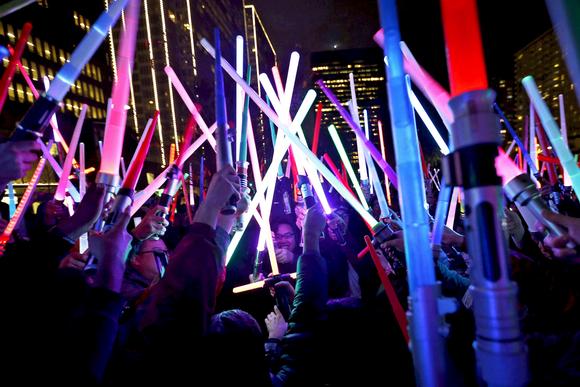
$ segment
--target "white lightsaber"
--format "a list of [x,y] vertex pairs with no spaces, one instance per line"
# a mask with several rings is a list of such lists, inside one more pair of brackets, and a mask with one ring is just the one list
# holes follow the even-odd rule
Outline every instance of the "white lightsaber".
[[[356,124],[361,128],[358,110],[358,106],[354,81],[354,77],[353,73],[349,73],[349,80],[351,95],[351,101],[352,105],[350,105],[352,108],[351,115]],[[357,144],[357,148],[359,167],[359,173],[361,181],[368,180],[368,175],[365,160],[364,152],[365,148],[361,141],[363,141],[357,137],[356,140]]]
[[[243,111],[244,99],[245,95],[242,88],[238,85],[236,85],[236,126],[235,149],[235,159],[238,160],[239,158],[241,142],[242,123]],[[243,78],[244,60],[244,41],[243,37],[238,35],[236,38],[236,71],[239,76]]]

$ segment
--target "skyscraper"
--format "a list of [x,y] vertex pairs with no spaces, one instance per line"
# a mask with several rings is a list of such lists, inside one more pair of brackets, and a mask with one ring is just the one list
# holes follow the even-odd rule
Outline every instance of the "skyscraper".
[[[347,104],[351,97],[349,74],[353,73],[361,126],[364,131],[363,110],[368,110],[370,140],[378,144],[378,128],[377,121],[384,116],[381,110],[386,94],[383,55],[380,49],[370,48],[364,49],[338,50],[312,53],[311,60],[313,82],[321,78],[348,110]],[[356,146],[356,135],[317,86],[318,102],[322,102],[322,129],[332,124],[337,128],[350,159],[351,163],[356,164],[359,157]]]
[[558,95],[562,94],[565,102],[569,144],[571,149],[576,150],[580,149],[580,112],[574,91],[575,86],[570,78],[555,34],[553,30],[549,30],[520,50],[515,55],[515,66],[514,71],[516,88],[515,97],[517,119],[515,120],[519,128],[523,127],[524,117],[529,114],[529,99],[521,84],[521,79],[528,75],[532,75],[537,83],[539,91],[549,107],[556,120],[560,122]]

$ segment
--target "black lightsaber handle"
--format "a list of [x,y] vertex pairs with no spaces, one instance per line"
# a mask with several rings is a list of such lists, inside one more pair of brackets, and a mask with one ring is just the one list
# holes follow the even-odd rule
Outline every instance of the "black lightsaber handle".
[[59,108],[58,101],[44,95],[42,95],[31,107],[27,112],[23,118],[17,125],[10,137],[10,141],[33,141],[41,137],[45,129],[49,124],[52,116]]

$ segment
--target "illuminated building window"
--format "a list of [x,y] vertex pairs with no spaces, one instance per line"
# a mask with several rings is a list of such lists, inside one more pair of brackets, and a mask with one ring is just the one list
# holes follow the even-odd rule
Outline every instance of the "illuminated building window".
[[4,29],[3,23],[1,21],[0,24],[0,35],[4,35],[5,34]]
[[97,79],[99,82],[103,82],[102,81],[101,71],[100,68],[97,67]]
[[29,71],[28,60],[26,58],[22,58],[21,62],[23,66],[25,69],[25,70]]
[[46,71],[44,66],[43,65],[39,65],[40,77],[41,78],[45,77],[46,75]]
[[51,68],[47,68],[48,76],[49,80],[51,80],[51,82],[54,78],[54,73],[52,69]]
[[35,102],[34,101],[34,97],[32,92],[30,88],[28,87],[26,87],[26,98],[29,103]]
[[3,58],[3,66],[6,67],[8,66],[9,60],[8,58]]
[[50,60],[51,58],[51,53],[49,44],[46,42],[44,42],[44,56],[45,58]]
[[81,81],[82,91],[82,95],[86,97],[88,96],[87,86],[86,83]]
[[77,19],[79,19],[78,15],[76,11],[73,11],[73,16],[75,23],[76,26],[80,25],[79,24],[79,20]]
[[59,49],[59,60],[61,64],[64,64],[66,61],[65,54],[64,56],[64,51],[61,49]]
[[16,84],[16,90],[17,94],[18,102],[23,103],[25,100],[25,96],[23,88],[21,84]]
[[12,25],[8,24],[7,25],[7,35],[9,38],[10,42],[14,43],[15,41],[14,29],[13,29]]
[[42,57],[43,55],[42,48],[42,44],[40,39],[39,38],[35,38],[35,45],[37,54]]
[[32,76],[32,79],[36,81],[38,80],[38,73],[37,66],[35,62],[31,62],[30,64]]
[[8,95],[10,100],[13,101],[15,100],[15,94],[13,86],[11,85],[8,90]]
[[67,110],[72,111],[72,107],[71,100],[67,98],[65,101],[65,106]]
[[91,99],[95,99],[94,89],[92,84],[87,85],[89,86],[89,95]]

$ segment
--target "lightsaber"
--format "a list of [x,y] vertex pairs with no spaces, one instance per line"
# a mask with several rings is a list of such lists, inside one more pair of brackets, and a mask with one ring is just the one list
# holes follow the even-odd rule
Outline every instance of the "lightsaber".
[[188,182],[189,192],[189,198],[190,206],[196,205],[195,204],[194,197],[193,178],[193,174],[192,163],[189,163],[189,178]]
[[[62,168],[50,153],[50,149],[38,138],[37,142],[40,146],[44,157],[51,166],[54,171],[59,179],[62,175]],[[80,202],[80,196],[78,191],[74,185],[67,178],[67,189],[69,194],[76,203]],[[48,143],[52,146],[52,142],[52,141]]]
[[[403,63],[405,72],[410,76],[413,82],[429,100],[433,105],[443,121],[449,132],[450,130],[450,125],[453,121],[453,114],[448,104],[450,98],[449,94],[428,72],[423,69],[415,59],[407,45],[401,41],[400,44],[403,56]],[[382,29],[375,34],[373,38],[380,47],[384,49],[384,34]]]
[[[60,143],[64,150],[64,151],[68,153],[68,146],[65,140],[60,132],[58,127],[58,123],[56,118],[56,114],[53,115],[49,122],[51,127],[53,131],[54,139],[56,142]],[[25,81],[28,87],[30,88],[34,98],[36,99],[40,98],[40,94],[34,85],[28,73],[20,61],[19,60],[17,64],[19,70]],[[43,81],[45,85],[45,89],[48,90],[50,86],[50,83],[47,77],[43,77]],[[73,166],[77,165],[76,161],[73,157]]]
[[80,136],[84,122],[88,106],[84,103],[81,108],[80,114],[74,129],[70,144],[69,150],[66,156],[65,160],[54,197],[55,200],[62,202],[65,198],[67,185],[68,185],[68,178],[70,174],[73,160],[76,149]]
[[[361,182],[364,186],[368,185],[368,177],[365,159],[364,146],[362,145],[363,137],[359,137],[357,134],[356,138],[357,148],[359,167],[359,173]],[[358,104],[356,96],[356,91],[354,81],[354,77],[353,73],[349,73],[349,82],[351,94],[351,116],[356,124],[361,127],[358,108]]]
[[580,31],[578,27],[578,20],[580,20],[580,8],[577,1],[573,0],[551,0],[546,2],[547,7],[555,30],[558,37],[559,43],[570,75],[576,86],[575,91],[578,103],[580,103],[580,91],[577,89],[580,84]]
[[209,139],[208,141],[213,149],[215,150],[216,144],[216,140],[210,131],[206,123],[201,116],[193,101],[189,96],[185,88],[179,79],[174,71],[170,66],[166,66],[164,70],[168,76],[171,82],[182,99],[186,106],[190,112],[194,117],[198,125],[202,131]]
[[79,177],[79,189],[80,199],[82,200],[86,192],[86,185],[85,162],[85,146],[83,142],[79,142],[79,160],[80,164]]
[[[275,147],[276,143],[276,134],[275,127],[272,121],[268,118],[268,121],[270,129],[271,138],[272,142],[272,146]],[[282,166],[283,165],[279,165],[278,176],[279,177],[285,176],[283,171]],[[266,101],[268,106],[271,107],[270,102],[268,96],[266,96]]]
[[[262,280],[252,283],[236,287],[233,289],[233,293],[239,293],[252,290],[263,288],[265,285],[267,280]],[[297,274],[296,273],[295,273],[288,274],[282,274],[284,275],[290,277],[288,278],[296,279]]]
[[[166,179],[166,174],[171,170],[171,164],[160,174],[143,190],[135,194],[133,204],[131,210],[131,216],[133,216],[145,203],[163,184]],[[180,162],[185,163],[193,154],[207,139],[205,132],[199,137],[184,151],[180,155]],[[212,133],[217,129],[215,124],[209,128],[209,132]],[[202,185],[200,192],[200,201],[202,201],[203,191],[203,185]],[[203,175],[200,175],[200,183],[203,184],[203,179]],[[203,168],[203,156],[201,165]],[[177,166],[181,169],[182,164]]]
[[[304,171],[305,171],[315,191],[326,214],[330,214],[332,210],[324,192],[322,185],[319,180],[316,171],[310,164],[296,161],[299,175],[304,176]],[[267,77],[263,73],[260,77],[260,81],[264,87],[264,89],[269,96],[272,104],[280,116],[288,126],[291,122],[291,117],[288,109],[283,106],[274,93],[274,91]],[[306,144],[306,140],[302,128],[299,124],[296,129],[299,137],[303,144]],[[306,101],[312,100],[312,104],[316,98],[316,94],[314,90],[309,90],[305,97]],[[293,57],[299,57],[297,53]]]
[[[380,139],[381,154],[383,159],[386,160],[386,151],[384,139],[383,128],[382,123],[379,119],[378,123],[379,141]],[[390,207],[392,204],[391,196],[390,187],[388,176],[385,172],[384,174],[385,182],[385,187],[387,198],[387,200]]]
[[280,95],[280,99],[281,105],[284,109],[289,110],[291,104],[293,93],[300,56],[295,50],[291,54],[288,69],[286,83],[284,89],[284,94]]
[[[537,137],[542,151],[545,156],[550,156],[549,145],[546,135],[541,122],[538,122],[537,129]],[[547,170],[550,183],[553,186],[557,184],[558,180],[556,172],[555,165],[550,163],[544,163],[544,165]]]
[[14,189],[13,182],[9,182],[7,186],[8,186],[9,200],[9,217],[11,218],[14,214],[16,210],[16,206]]
[[204,179],[205,175],[204,162],[204,156],[201,156],[200,161],[200,168],[199,183],[199,187],[200,191],[199,198],[200,204],[204,199],[204,194],[205,196],[204,187]]
[[[558,99],[559,97],[559,103],[560,121],[562,137],[566,145],[568,145],[568,141],[567,128],[565,110],[563,94],[559,94]],[[571,186],[571,181],[570,177],[564,169],[563,174],[564,186]]]
[[389,279],[387,274],[383,268],[380,259],[372,242],[369,236],[365,234],[364,240],[370,252],[370,254],[384,289],[401,332],[406,342],[409,343],[410,338],[407,329],[407,320],[405,312]]
[[8,90],[17,68],[17,64],[22,56],[32,29],[32,23],[25,23],[22,28],[22,31],[15,46],[14,50],[12,50],[10,59],[7,67],[4,71],[0,80],[0,112],[2,111],[8,94]]
[[[127,111],[125,107],[128,105],[130,94],[130,81],[133,69],[135,46],[139,22],[140,0],[129,0],[125,15],[125,28],[121,33],[116,60],[118,71],[117,79],[113,86],[111,96],[111,108],[107,118],[103,142],[103,147],[100,167],[96,181],[107,186],[107,193],[105,197],[105,203],[112,196],[119,183],[119,165],[121,156],[126,125]],[[103,30],[103,37],[108,31]],[[116,4],[111,4],[110,9]]]
[[133,156],[133,160],[130,164],[121,188],[125,191],[132,197],[140,176],[148,154],[151,143],[159,117],[159,111],[155,111],[149,127],[144,133]]
[[313,137],[312,146],[312,153],[317,154],[319,139],[321,122],[322,118],[322,103],[318,103],[317,108],[315,120]]
[[[386,198],[384,193],[373,161],[368,152],[364,150],[364,154],[368,168],[369,173],[375,192],[379,205],[381,212],[380,217],[381,219],[385,218],[389,216],[391,212],[388,206]],[[369,127],[367,111],[366,109],[363,111],[365,130],[368,134]]]
[[[240,158],[240,147],[242,132],[242,122],[244,118],[243,112],[244,100],[245,100],[244,95],[243,89],[238,85],[236,85],[236,140],[235,155],[237,160],[241,159]],[[244,41],[243,37],[238,35],[236,38],[236,71],[239,76],[243,76],[244,58]]]
[[503,205],[501,197],[501,183],[494,164],[498,146],[501,142],[499,120],[492,108],[496,94],[488,88],[477,10],[476,0],[442,0],[442,13],[447,53],[448,69],[453,99],[449,102],[455,118],[452,128],[454,154],[447,161],[456,161],[445,173],[451,180],[462,184],[464,204],[467,210],[465,222],[469,254],[475,261],[470,274],[476,327],[476,336],[474,345],[479,372],[484,384],[492,386],[505,385],[522,386],[527,384],[528,372],[526,350],[521,332],[517,303],[517,285],[510,280],[509,259],[507,252],[507,242],[499,220]]
[[[226,60],[222,60],[222,67],[234,81],[242,86],[244,90],[250,97],[260,108],[287,136],[277,141],[272,161],[263,179],[264,183],[262,189],[257,191],[248,209],[248,214],[251,214],[257,208],[258,202],[257,198],[264,195],[264,188],[270,184],[272,180],[276,178],[276,170],[285,153],[289,141],[300,150],[323,175],[328,182],[343,196],[367,223],[372,225],[381,226],[382,224],[376,221],[332,173],[317,157],[310,152],[294,134],[295,127],[300,125],[310,106],[306,106],[302,103],[296,114],[292,123],[288,129],[280,120],[274,112],[243,79],[240,78],[232,67]],[[242,235],[242,231],[235,234],[228,248],[228,252],[226,256],[226,262],[228,262],[229,258],[237,246]],[[214,56],[215,52],[207,40],[202,39],[201,44],[210,55]],[[245,220],[244,229],[248,226]]]
[[407,265],[410,297],[412,301],[410,322],[411,344],[418,385],[444,385],[445,371],[442,340],[439,331],[439,318],[437,302],[439,290],[435,277],[432,252],[429,241],[429,222],[425,208],[425,189],[422,174],[418,140],[413,110],[409,99],[408,80],[405,74],[400,46],[400,35],[396,0],[380,0],[379,7],[381,24],[385,32],[384,55],[389,59],[386,68],[388,98],[398,175],[400,179],[399,190],[399,200],[403,221],[403,231],[408,236],[404,242]]
[[[215,106],[217,129],[216,170],[219,171],[228,165],[233,166],[230,141],[232,140],[232,135],[227,125],[227,118],[225,94],[223,75],[223,71],[221,67],[221,47],[220,32],[218,28],[214,28],[214,33],[215,49],[216,53],[215,60]],[[222,209],[220,213],[230,215],[234,214],[237,210],[236,204],[238,200],[236,196],[232,196]]]
[[373,158],[379,165],[384,172],[388,175],[391,182],[396,189],[398,189],[397,176],[395,172],[386,161],[382,159],[380,153],[372,143],[366,139],[362,130],[361,129],[340,103],[335,95],[327,88],[322,80],[318,80],[316,83],[321,89],[327,97],[333,104],[343,118],[351,128],[355,131],[357,138],[363,139],[363,142]]
[[36,1],[34,0],[13,0],[1,6],[0,7],[0,18],[1,18],[10,14],[20,9],[29,5],[34,2]]
[[135,161],[135,158],[137,154],[137,150],[140,149],[144,141],[148,136],[148,133],[151,129],[151,124],[153,120],[152,118],[149,118],[142,133],[138,143],[135,151],[133,154],[128,167],[130,169],[132,165]]
[[447,145],[431,119],[427,113],[419,100],[413,91],[410,88],[409,93],[410,100],[413,107],[418,114],[427,128],[433,139],[434,139],[443,155],[447,155],[450,151]]
[[[440,249],[446,219],[450,202],[451,195],[453,190],[452,186],[446,184],[444,176],[441,182],[441,188],[438,199],[432,231],[432,235],[431,244],[432,248]],[[438,259],[438,256],[434,257]],[[455,199],[455,203],[457,202]]]
[[569,174],[573,188],[578,196],[580,193],[580,171],[570,150],[564,141],[561,133],[557,125],[546,104],[541,97],[534,80],[532,76],[527,76],[521,81],[528,95],[538,114],[555,152],[561,162],[563,169]]
[[[252,125],[249,111],[247,112],[248,128],[248,145],[250,152],[251,165],[256,189],[260,189],[263,183],[259,166],[259,162]],[[262,222],[255,216],[256,219],[261,226],[261,230],[258,243],[258,249],[262,251],[267,247],[272,270],[277,269],[277,263],[273,241],[269,221]],[[269,207],[267,202],[262,201],[259,205],[261,215],[262,213],[264,219],[268,220],[271,207],[271,201]],[[269,189],[273,190],[275,189],[276,179],[273,184]],[[238,229],[243,229],[243,219],[242,222]],[[253,214],[257,215],[257,211]]]
[[[14,214],[10,219],[6,227],[0,236],[0,246],[5,246],[9,241],[14,230],[19,224],[31,201],[32,195],[39,181],[46,162],[46,158],[40,158],[40,159],[33,173],[25,191],[20,199],[19,203]],[[0,249],[0,256],[4,254],[4,249]]]
[[359,183],[356,175],[349,161],[348,156],[346,152],[334,125],[329,125],[328,130],[331,138],[334,143],[337,150],[340,158],[345,168],[352,183],[352,185],[358,197],[360,202],[367,211],[369,207],[364,194]]
[[[539,175],[539,163],[537,155],[536,132],[536,125],[535,120],[536,116],[534,107],[532,103],[530,103],[529,110],[529,152],[531,159],[532,163],[530,167],[530,171],[538,171]],[[537,183],[537,180],[534,175],[533,181]]]
[[[249,112],[249,96],[245,95],[242,88],[242,94],[244,95],[243,108],[242,110],[243,116],[239,133],[239,140],[237,145],[238,149],[236,153],[237,158],[237,162],[243,165],[247,162],[247,156],[248,140],[247,136],[248,130],[248,122],[250,119],[248,112]],[[246,78],[246,82],[250,83],[251,79],[251,65],[248,65],[247,70]],[[237,87],[241,88],[238,84]]]
[[68,62],[64,64],[55,77],[49,89],[36,101],[17,125],[11,136],[11,140],[35,139],[40,137],[47,126],[53,114],[59,109],[59,105],[68,91],[73,86],[81,71],[91,58],[106,36],[107,32],[119,17],[128,0],[118,0],[111,4],[108,10],[104,11],[94,23],[89,31],[75,48]]
[[500,117],[514,140],[517,144],[526,160],[530,166],[534,175],[538,177],[539,173],[526,148],[503,112],[497,104],[498,103],[494,103],[493,107],[496,112]]
[[[277,66],[273,66],[271,70],[274,81],[275,86],[276,88],[276,92],[279,97],[277,97],[281,100],[282,100],[285,93],[284,88],[279,70]],[[269,99],[266,100],[269,101]]]

